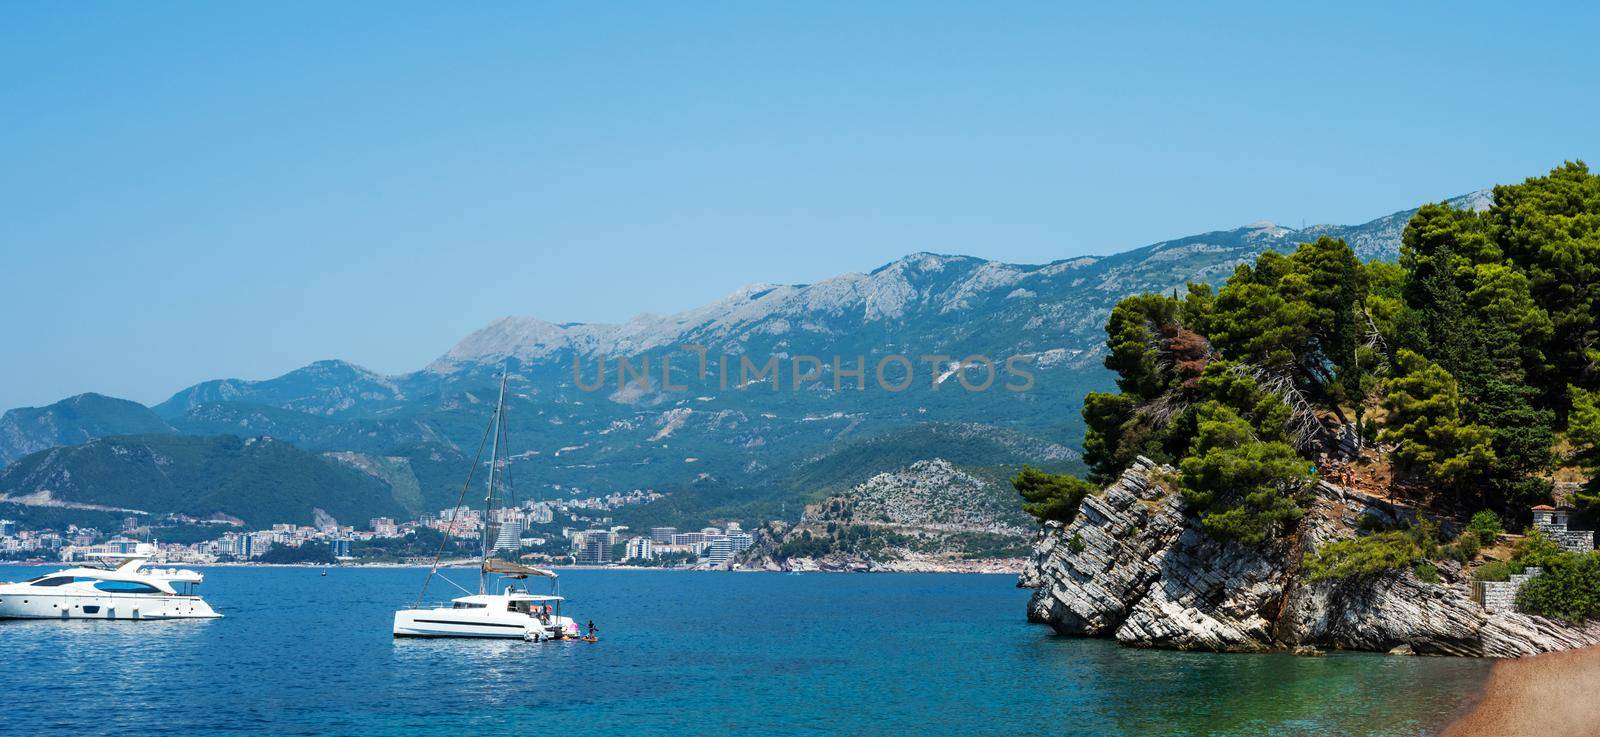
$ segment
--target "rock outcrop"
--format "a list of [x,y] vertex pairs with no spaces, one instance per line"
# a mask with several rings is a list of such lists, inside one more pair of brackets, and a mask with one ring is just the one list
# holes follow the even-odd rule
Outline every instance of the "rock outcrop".
[[1329,541],[1351,536],[1362,515],[1393,523],[1415,518],[1408,508],[1325,483],[1318,485],[1311,508],[1294,533],[1259,547],[1216,541],[1200,531],[1179,495],[1168,490],[1165,477],[1176,472],[1142,459],[1100,494],[1085,498],[1072,524],[1047,523],[1036,539],[1034,553],[1019,580],[1019,586],[1036,589],[1027,609],[1030,621],[1048,624],[1062,634],[1114,638],[1128,646],[1218,651],[1302,650],[1308,648],[1414,652],[1420,654],[1508,657],[1600,644],[1600,625],[1577,626],[1515,612],[1488,613],[1472,598],[1470,584],[1458,566],[1441,563],[1439,583],[1424,583],[1409,569],[1345,580],[1312,581],[1298,569],[1303,555]]
[[792,525],[774,522],[756,530],[756,541],[740,564],[769,570],[824,571],[947,571],[1016,573],[1021,567],[1029,545],[1029,518],[1014,504],[1014,494],[997,479],[976,475],[946,460],[935,458],[876,475],[848,490],[807,506],[801,521]]

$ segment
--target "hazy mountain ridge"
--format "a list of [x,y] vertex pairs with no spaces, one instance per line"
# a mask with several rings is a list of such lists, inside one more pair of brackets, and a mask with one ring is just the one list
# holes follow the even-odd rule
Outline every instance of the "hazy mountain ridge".
[[[530,317],[504,317],[466,337],[426,370],[448,374],[468,365],[494,363],[511,357],[531,363],[569,352],[581,355],[632,356],[645,351],[692,343],[735,354],[757,336],[840,336],[876,323],[986,309],[1008,311],[1017,299],[1048,307],[1053,303],[1039,295],[1063,295],[1078,289],[1105,295],[1102,318],[1117,298],[1140,291],[1226,277],[1234,267],[1270,248],[1285,249],[1325,234],[1346,239],[1362,259],[1394,259],[1398,254],[1399,236],[1414,210],[1401,211],[1358,226],[1314,225],[1299,230],[1263,223],[1165,241],[1109,257],[1079,257],[1038,265],[1020,265],[922,252],[911,254],[866,274],[850,273],[809,285],[753,284],[706,306],[668,316],[642,315],[624,323],[558,325]],[[1491,196],[1484,190],[1448,200],[1454,206],[1485,210]],[[1079,320],[1071,324],[1099,332],[1103,320]]]
[[206,402],[189,407],[183,414],[170,418],[169,424],[179,432],[191,435],[218,435],[225,434],[264,435],[287,441],[309,450],[343,450],[374,453],[387,451],[400,444],[437,442],[449,444],[449,440],[425,422],[412,419],[336,419],[323,414],[312,414],[273,406],[240,402]]
[[172,428],[150,409],[139,403],[86,392],[44,407],[28,407],[12,409],[0,416],[0,468],[30,453],[65,445],[74,445],[107,435],[175,432]]
[[271,380],[253,381],[230,379],[206,381],[181,391],[152,409],[163,418],[175,418],[200,405],[223,402],[256,404],[331,417],[367,415],[403,402],[407,399],[398,379],[387,377],[343,361],[325,359]]
[[236,518],[259,528],[277,522],[312,523],[319,508],[346,523],[364,524],[374,514],[401,515],[406,511],[389,486],[370,475],[270,438],[199,437],[170,434],[100,438],[80,445],[57,448],[33,454],[0,470],[0,500],[37,505],[92,505],[160,514],[180,513],[202,518],[219,517]]

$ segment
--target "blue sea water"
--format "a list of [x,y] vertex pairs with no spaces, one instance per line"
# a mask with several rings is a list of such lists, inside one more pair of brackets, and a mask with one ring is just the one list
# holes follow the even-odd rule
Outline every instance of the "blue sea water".
[[[211,568],[202,593],[226,618],[206,622],[0,622],[0,735],[459,735],[463,734],[644,735],[1418,735],[1443,725],[1485,679],[1488,663],[1473,660],[1340,654],[1318,657],[1195,654],[1127,649],[1108,642],[1059,637],[1024,621],[1025,592],[1008,576],[914,574],[804,575],[575,570],[561,576],[570,614],[597,622],[599,644],[392,639],[391,613],[416,598],[423,572],[415,569],[333,569],[327,577],[310,568]],[[0,580],[17,580],[43,572],[37,567],[0,567]]]

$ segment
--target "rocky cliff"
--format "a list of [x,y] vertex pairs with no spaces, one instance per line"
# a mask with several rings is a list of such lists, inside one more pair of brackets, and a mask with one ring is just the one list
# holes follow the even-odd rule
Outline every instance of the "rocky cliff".
[[741,564],[771,570],[844,571],[939,571],[1016,572],[1028,547],[1028,517],[1020,512],[1005,481],[937,458],[915,462],[906,467],[876,475],[846,491],[809,505],[798,524],[770,523],[757,531],[757,541]]
[[1355,535],[1357,522],[1365,514],[1393,524],[1415,516],[1411,509],[1325,483],[1318,485],[1312,506],[1293,534],[1261,547],[1219,542],[1201,532],[1166,479],[1175,472],[1142,459],[1101,493],[1086,498],[1071,524],[1047,523],[1036,538],[1033,556],[1020,577],[1019,586],[1036,589],[1027,609],[1030,621],[1048,624],[1061,634],[1115,638],[1124,645],[1210,651],[1260,651],[1304,648],[1415,652],[1422,654],[1510,657],[1600,644],[1600,625],[1575,626],[1521,613],[1488,613],[1471,597],[1471,584],[1455,564],[1439,564],[1440,582],[1424,583],[1409,569],[1352,579],[1312,581],[1298,569],[1305,553],[1330,541]]

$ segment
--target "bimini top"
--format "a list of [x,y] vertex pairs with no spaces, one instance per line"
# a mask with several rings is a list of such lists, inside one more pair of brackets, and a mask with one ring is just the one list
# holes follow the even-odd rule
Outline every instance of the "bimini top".
[[458,597],[451,600],[453,603],[485,605],[506,601],[525,601],[537,603],[557,602],[564,601],[564,596],[530,594],[519,591],[510,591],[502,594],[480,594]]
[[533,566],[490,558],[483,561],[482,568],[483,572],[488,573],[500,574],[515,578],[525,578],[531,575],[547,577],[554,579],[558,577],[554,571]]

